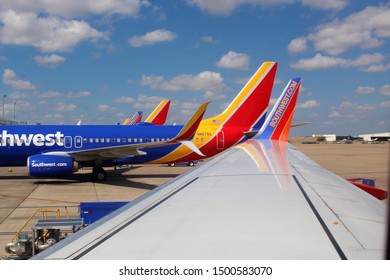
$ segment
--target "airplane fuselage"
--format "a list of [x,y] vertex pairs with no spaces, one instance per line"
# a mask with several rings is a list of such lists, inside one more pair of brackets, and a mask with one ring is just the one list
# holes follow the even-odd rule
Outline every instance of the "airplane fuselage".
[[[3,126],[0,135],[0,166],[26,166],[28,157],[33,155],[58,152],[71,153],[81,151],[131,145],[139,143],[166,141],[172,138],[181,130],[182,126],[172,126],[144,125],[138,126],[86,125],[82,126],[70,125],[41,125],[37,126]],[[106,159],[101,161],[101,166],[110,166],[124,164],[163,163],[197,160],[205,158],[193,152],[183,144],[171,144],[162,147],[142,148],[142,155],[121,156],[114,160]],[[206,156],[212,156],[237,143],[243,138],[242,127],[220,129],[220,125],[200,125],[196,132],[192,141]],[[82,162],[84,166],[93,166],[94,159],[89,159]]]
[[145,126],[95,125],[86,125],[82,126],[68,125],[59,126],[55,125],[41,125],[37,126],[3,126],[0,135],[0,166],[25,166],[30,155],[58,152],[75,152],[84,150],[114,147],[130,145],[140,143],[165,141],[171,139],[181,130],[182,126],[155,126],[149,125]]

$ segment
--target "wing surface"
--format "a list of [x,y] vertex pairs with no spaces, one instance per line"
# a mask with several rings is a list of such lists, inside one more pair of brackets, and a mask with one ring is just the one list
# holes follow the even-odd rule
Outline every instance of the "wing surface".
[[37,258],[60,259],[379,259],[384,258],[386,230],[386,205],[337,176],[323,169],[289,144],[281,145],[279,141],[265,140],[251,140],[229,150],[220,156],[203,164],[191,172],[178,177],[174,181],[163,185],[67,239],[36,256]]

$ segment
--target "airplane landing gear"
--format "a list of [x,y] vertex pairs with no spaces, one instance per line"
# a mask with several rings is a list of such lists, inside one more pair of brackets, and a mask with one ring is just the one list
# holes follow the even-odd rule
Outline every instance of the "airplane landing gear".
[[103,167],[99,166],[95,166],[93,169],[93,176],[95,180],[99,181],[103,181],[107,178],[107,174],[105,170],[104,171]]

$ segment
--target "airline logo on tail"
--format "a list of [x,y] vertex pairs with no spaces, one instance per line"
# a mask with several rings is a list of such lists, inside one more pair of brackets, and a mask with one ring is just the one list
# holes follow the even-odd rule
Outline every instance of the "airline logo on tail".
[[287,141],[290,129],[294,111],[299,90],[300,86],[301,80],[300,78],[295,78],[290,80],[271,112],[264,124],[258,135],[258,138],[285,141]]

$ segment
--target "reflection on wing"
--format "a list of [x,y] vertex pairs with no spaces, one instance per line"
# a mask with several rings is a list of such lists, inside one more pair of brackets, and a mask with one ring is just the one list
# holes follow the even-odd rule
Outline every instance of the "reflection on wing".
[[[256,164],[260,172],[265,173],[281,175],[286,175],[290,173],[288,163],[286,156],[286,142],[272,141],[263,141],[261,142],[253,140],[249,140],[237,146],[239,148],[241,148],[248,153],[251,158]],[[276,176],[275,178],[281,190],[288,190],[291,186],[292,182],[290,176]]]

